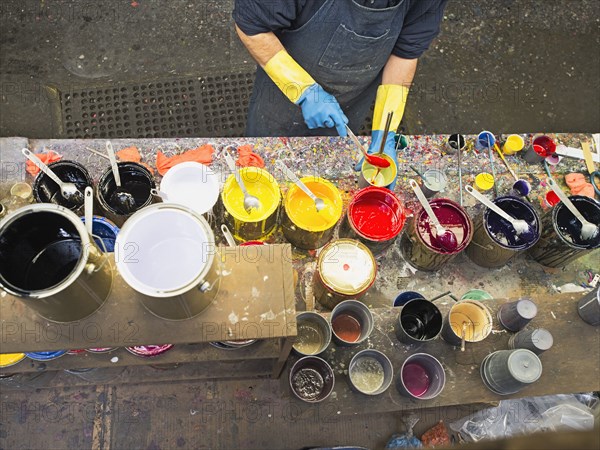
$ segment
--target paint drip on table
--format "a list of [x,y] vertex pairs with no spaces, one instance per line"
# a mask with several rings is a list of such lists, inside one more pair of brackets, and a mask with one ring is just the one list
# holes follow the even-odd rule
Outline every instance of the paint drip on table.
[[376,359],[372,357],[363,357],[358,360],[349,373],[352,384],[360,391],[367,394],[376,392],[383,386],[384,380],[384,369],[381,363]]

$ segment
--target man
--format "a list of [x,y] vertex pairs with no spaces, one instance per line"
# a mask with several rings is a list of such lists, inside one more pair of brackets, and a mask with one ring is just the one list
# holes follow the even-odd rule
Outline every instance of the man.
[[[370,152],[378,150],[382,139],[385,139],[385,152],[396,160],[394,137],[403,115],[409,89],[414,77],[418,59],[438,34],[447,0],[236,0],[233,15],[239,37],[259,65],[253,92],[250,102],[246,135],[251,136],[295,136],[339,134],[346,137],[346,123],[356,132],[367,116],[374,98],[376,98]],[[393,117],[389,134],[383,135],[387,115],[391,110]]]

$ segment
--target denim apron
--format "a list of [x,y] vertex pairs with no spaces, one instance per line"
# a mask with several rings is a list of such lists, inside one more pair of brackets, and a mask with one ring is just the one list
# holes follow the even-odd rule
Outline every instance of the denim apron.
[[[327,0],[308,22],[296,30],[283,30],[275,33],[291,56],[329,93],[335,96],[349,120],[349,126],[357,132],[368,115],[381,79],[382,69],[388,60],[400,34],[410,1],[402,0],[395,6],[381,9],[375,9],[360,5],[352,0]],[[250,100],[246,135],[255,137],[266,136],[303,136],[336,135],[336,130],[324,128],[309,130],[304,122],[300,107],[290,102],[262,69],[258,66],[253,92]]]

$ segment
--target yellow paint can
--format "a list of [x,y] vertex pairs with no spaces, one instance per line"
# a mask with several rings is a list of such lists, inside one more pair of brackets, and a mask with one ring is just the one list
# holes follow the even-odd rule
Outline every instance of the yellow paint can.
[[249,212],[244,209],[244,195],[233,174],[228,177],[224,185],[221,197],[224,208],[224,220],[232,232],[235,238],[240,241],[259,240],[266,238],[276,227],[279,207],[281,202],[281,193],[278,183],[270,173],[260,168],[254,167],[241,168],[239,172],[250,195],[257,197],[260,202],[260,207]]
[[16,364],[25,358],[27,356],[23,353],[6,353],[4,354],[0,354],[0,368],[3,368],[11,366]]
[[343,208],[343,200],[337,187],[330,182],[318,177],[310,176],[300,179],[312,193],[324,201],[325,206],[321,211],[317,211],[314,201],[295,184],[291,184],[284,201],[284,213],[282,221],[283,232],[287,240],[298,248],[309,250],[319,248],[331,240],[336,225],[341,217]]

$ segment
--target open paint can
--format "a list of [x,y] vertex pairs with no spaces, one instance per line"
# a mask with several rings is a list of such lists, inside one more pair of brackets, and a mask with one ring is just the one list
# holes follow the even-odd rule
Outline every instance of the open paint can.
[[396,335],[400,341],[409,344],[418,344],[424,342],[433,340],[438,337],[442,329],[443,319],[442,314],[435,304],[428,300],[424,299],[414,299],[405,304],[401,309],[398,318],[396,330]]
[[587,323],[594,326],[600,326],[600,288],[596,288],[595,290],[589,293],[582,297],[578,304],[577,308],[579,316]]
[[[560,201],[552,210],[545,213],[541,219],[543,231],[539,240],[529,253],[536,261],[547,267],[560,268],[600,247],[600,232],[592,239],[585,240],[581,239],[581,224],[564,204]],[[582,196],[569,196],[571,201],[584,218],[595,225],[600,226],[600,203],[588,197]]]
[[408,397],[420,400],[430,400],[438,396],[444,389],[446,378],[444,369],[440,361],[431,355],[424,353],[417,353],[408,357],[403,364],[401,368],[400,375],[397,382],[397,387],[400,393]]
[[542,364],[538,356],[530,350],[524,349],[518,349],[514,350],[502,350],[489,354],[483,361],[480,367],[480,372],[482,380],[485,386],[493,392],[500,395],[507,395],[516,393],[539,379],[542,373]]
[[466,145],[466,140],[464,136],[460,134],[453,134],[448,137],[445,145],[446,153],[451,154],[457,153],[460,149],[462,151]]
[[323,352],[330,345],[332,334],[330,323],[322,316],[315,312],[303,312],[298,314],[296,318],[297,324],[297,336],[293,345],[293,349],[299,354],[304,356],[317,355]]
[[465,342],[479,342],[485,339],[492,332],[493,322],[490,311],[480,302],[473,300],[461,300],[453,305],[444,320],[441,334],[443,339],[447,342],[456,346],[461,345],[463,334],[464,333]]
[[61,357],[68,352],[64,350],[60,350],[58,351],[51,351],[33,352],[29,352],[25,353],[28,358],[37,361],[43,362],[52,360],[57,359]]
[[367,246],[374,255],[379,255],[391,245],[400,233],[405,223],[405,214],[402,204],[396,195],[388,189],[376,187],[367,187],[356,192],[349,205],[343,226],[340,232],[341,235],[359,240]]
[[164,203],[176,203],[187,207],[198,214],[204,214],[211,211],[218,200],[220,191],[219,177],[211,168],[203,164],[191,161],[178,164],[168,170],[161,181],[159,194]]
[[167,344],[163,345],[149,345],[126,347],[127,351],[136,356],[146,358],[150,358],[158,356],[170,350],[174,347],[172,344]]
[[425,299],[425,298],[421,293],[414,291],[406,291],[401,293],[395,298],[393,302],[393,306],[396,307],[402,306],[409,302],[410,301],[416,299]]
[[220,278],[217,272],[218,263],[215,259],[216,251],[213,232],[204,217],[181,205],[159,203],[147,207],[130,217],[117,237],[116,246],[119,253],[115,258],[118,271],[126,283],[133,289],[142,294],[141,301],[148,310],[159,317],[171,320],[179,320],[191,318],[201,313],[211,302],[218,293]]
[[556,151],[556,143],[548,136],[539,134],[533,136],[527,149],[521,153],[525,161],[531,164],[539,163],[549,156],[553,155]]
[[400,240],[400,248],[404,259],[417,269],[427,271],[434,271],[439,269],[467,247],[472,239],[473,227],[470,217],[464,209],[456,203],[448,199],[433,199],[430,204],[442,226],[455,234],[458,245],[454,251],[449,251],[441,247],[437,241],[435,228],[423,208],[419,208],[414,217],[410,219],[406,229]]
[[4,368],[12,366],[18,363],[23,360],[26,356],[26,354],[24,353],[7,353],[3,354],[0,354],[0,368]]
[[290,185],[284,201],[282,224],[283,233],[288,241],[298,248],[308,250],[319,248],[331,240],[336,226],[342,214],[343,202],[339,190],[330,182],[321,178],[311,176],[300,179],[313,194],[324,201],[325,207],[318,212],[313,200],[295,184]]
[[436,169],[429,169],[422,173],[422,177],[419,177],[419,184],[424,195],[428,198],[432,198],[437,194],[446,190],[448,182],[447,178],[443,171]]
[[316,356],[305,356],[297,361],[292,367],[289,374],[289,383],[292,391],[296,397],[303,401],[310,403],[315,403],[323,401],[330,395],[333,390],[335,382],[335,376],[332,367],[324,360]]
[[[93,216],[92,223],[93,221],[92,229],[92,233],[94,241],[101,250],[106,253],[110,253],[114,252],[116,238],[120,230],[116,225],[106,218],[98,216]],[[81,219],[85,224],[85,218],[83,217]]]
[[519,135],[513,134],[508,136],[502,147],[502,151],[504,155],[512,155],[522,150],[525,144],[524,139]]
[[257,197],[260,203],[260,207],[249,212],[244,209],[244,196],[233,174],[228,177],[224,185],[221,197],[224,208],[224,221],[238,241],[262,240],[276,229],[279,208],[281,201],[281,192],[276,180],[269,172],[257,167],[243,167],[239,172],[250,195]]
[[493,149],[496,142],[496,139],[493,133],[489,131],[482,131],[475,140],[475,148],[479,151],[487,150],[489,146],[489,148]]
[[339,239],[331,242],[324,247],[319,254],[317,261],[317,269],[315,273],[315,281],[313,285],[313,290],[315,298],[319,303],[327,308],[332,309],[339,303],[345,300],[356,299],[364,295],[373,284],[376,277],[377,267],[375,259],[371,252],[365,245],[358,241],[350,239]]
[[483,290],[477,289],[472,289],[468,291],[461,297],[461,300],[475,300],[479,301],[486,300],[492,300],[493,296],[487,292]]
[[356,300],[346,300],[335,306],[332,311],[330,320],[334,340],[337,345],[344,346],[352,346],[357,345],[365,341],[370,335],[374,326],[374,320],[370,309],[363,303]]
[[107,168],[101,176],[97,188],[97,199],[100,206],[103,210],[106,217],[119,226],[121,226],[132,214],[153,203],[154,197],[151,193],[156,187],[153,175],[147,168],[140,164],[132,162],[119,162],[118,165],[122,188],[125,191],[129,192],[133,197],[135,203],[133,211],[124,211],[116,196],[117,188],[113,173],[111,167]]
[[389,156],[385,154],[382,154],[377,156],[379,156],[387,160],[391,164],[386,168],[379,168],[370,164],[365,160],[361,168],[359,179],[359,186],[363,188],[371,186],[389,188],[396,179],[397,175],[397,166],[395,161]]
[[[78,214],[83,213],[83,200],[81,204],[67,200],[63,197],[59,186],[44,173],[40,171],[33,183],[33,195],[37,203],[53,203],[64,207]],[[77,162],[66,160],[62,160],[49,164],[48,167],[64,182],[74,183],[80,192],[83,194],[86,187],[93,186],[92,178],[84,166]]]
[[97,310],[109,296],[113,280],[113,271],[108,259],[90,238],[80,218],[68,209],[54,204],[33,204],[22,208],[5,217],[0,223],[0,286],[46,319],[58,322],[69,322],[83,319]]
[[493,268],[501,267],[518,254],[531,248],[538,240],[540,236],[541,224],[539,217],[531,205],[518,198],[508,196],[497,198],[493,202],[512,217],[526,221],[529,225],[529,231],[518,235],[510,222],[501,217],[490,209],[486,208],[476,221],[473,238],[465,252],[473,262],[482,267]]
[[355,391],[363,394],[373,396],[381,394],[387,390],[392,382],[394,373],[392,364],[388,357],[383,353],[379,351],[371,349],[366,349],[359,352],[352,358],[348,367],[348,375],[350,387]]

